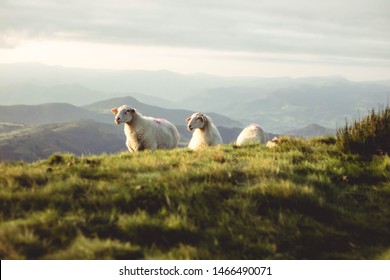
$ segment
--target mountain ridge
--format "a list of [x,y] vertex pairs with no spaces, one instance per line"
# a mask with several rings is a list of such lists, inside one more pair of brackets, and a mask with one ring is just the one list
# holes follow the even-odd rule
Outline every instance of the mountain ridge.
[[0,106],[0,121],[3,122],[30,124],[45,124],[62,122],[73,121],[83,119],[92,119],[104,122],[104,118],[100,115],[95,113],[67,103],[44,103],[46,104],[32,105],[18,105]]
[[[103,112],[111,114],[111,109],[123,105],[127,105],[131,106],[136,109],[145,116],[162,117],[177,125],[181,125],[186,124],[186,118],[192,115],[195,112],[193,111],[182,109],[169,109],[157,106],[146,104],[137,100],[136,98],[129,96],[123,96],[100,101],[84,106],[82,107],[94,112]],[[243,124],[233,119],[227,117],[223,115],[211,112],[204,112],[207,114],[213,119],[213,122],[217,125],[229,127],[243,127]]]
[[[68,97],[67,103],[88,104],[102,100],[135,94],[142,103],[164,108],[168,107],[179,110],[187,110],[188,114],[195,111],[212,112],[225,116],[242,124],[259,123],[265,130],[282,133],[301,128],[313,123],[334,129],[344,124],[346,120],[367,114],[373,108],[388,103],[390,99],[390,81],[352,81],[339,76],[291,78],[287,77],[264,78],[260,77],[222,77],[204,74],[191,74],[185,75],[168,71],[106,70],[99,70],[57,67],[38,64],[16,65],[0,65],[0,104],[6,104],[11,102],[9,98],[14,94],[14,102],[37,102],[49,96],[51,101],[63,101]],[[35,87],[30,90],[26,88],[18,94],[6,91],[11,83],[32,83]],[[182,124],[184,113],[175,115],[175,124]],[[153,113],[144,112],[140,109],[142,114],[161,117]],[[225,122],[221,125],[238,126],[234,124],[230,125]],[[89,96],[89,102],[83,99]],[[31,96],[30,101],[25,96]],[[213,117],[218,123],[218,117]]]
[[[151,116],[166,119],[177,125],[185,125],[187,117],[191,116],[195,112],[182,109],[168,109],[143,103],[130,96],[126,96],[107,99],[81,107],[66,103],[49,103],[34,105],[0,105],[0,122],[31,124],[47,124],[52,123],[73,121],[83,119],[90,119],[105,123],[113,123],[113,117],[111,111],[112,107],[118,107],[125,104],[137,108],[144,116]],[[243,124],[230,118],[224,116],[220,114],[210,113],[216,125],[231,127],[242,127]]]
[[336,129],[332,129],[322,126],[312,123],[314,124],[309,124],[309,125],[302,128],[286,132],[286,135],[296,136],[304,138],[307,138],[321,136],[335,136],[336,134]]

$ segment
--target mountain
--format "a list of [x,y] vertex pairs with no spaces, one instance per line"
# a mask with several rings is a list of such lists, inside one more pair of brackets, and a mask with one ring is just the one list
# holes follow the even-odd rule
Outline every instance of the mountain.
[[115,96],[130,96],[138,100],[143,103],[150,105],[161,107],[168,109],[180,109],[180,106],[173,102],[167,99],[165,99],[161,97],[144,94],[143,94],[136,92],[132,92],[130,93],[118,94]]
[[346,119],[353,119],[367,114],[370,109],[382,106],[389,102],[390,87],[379,83],[352,82],[338,77],[332,77],[327,79],[308,79],[296,80],[296,84],[284,87],[270,89],[260,88],[224,88],[212,89],[202,94],[187,98],[185,102],[196,100],[193,104],[194,109],[203,108],[219,113],[223,113],[234,119],[246,124],[254,122],[259,124],[267,130],[280,133],[301,128],[315,122],[325,127],[334,128],[344,124]]
[[286,135],[296,136],[306,138],[319,136],[334,135],[336,134],[336,129],[332,129],[328,128],[315,124],[311,124],[303,128],[286,132]]
[[[127,105],[131,106],[135,108],[145,116],[150,116],[167,119],[168,120],[176,125],[181,125],[186,124],[186,119],[194,113],[194,111],[175,109],[168,109],[143,103],[132,97],[128,96],[122,97],[114,98],[97,102],[83,107],[83,108],[92,112],[100,113],[105,114],[112,114],[110,109],[123,105]],[[213,120],[214,123],[219,126],[230,127],[243,127],[243,124],[237,121],[219,114],[206,112]]]
[[15,131],[22,129],[26,126],[22,124],[12,123],[0,122],[0,138],[4,135],[9,133]]
[[[154,96],[168,100],[174,103],[186,97],[201,92],[205,89],[236,86],[240,87],[268,87],[287,83],[292,80],[289,78],[266,79],[257,77],[224,77],[202,74],[183,75],[178,73],[163,70],[159,71],[115,70],[97,70],[77,68],[71,68],[33,63],[23,63],[19,64],[0,64],[0,86],[19,84],[27,84],[39,86],[50,87],[60,85],[79,85],[95,91],[112,93],[111,98],[119,93],[130,93],[134,92],[147,95]],[[5,104],[6,99],[1,98],[0,93],[0,104]],[[17,104],[23,104],[25,98],[22,98]],[[99,100],[106,98],[100,96]]]
[[135,92],[127,93],[96,90],[92,90],[80,84],[60,84],[49,86],[45,86],[33,84],[19,83],[14,83],[12,84],[0,85],[0,104],[5,105],[13,105],[17,104],[30,105],[36,105],[44,103],[69,103],[73,105],[80,106],[87,105],[94,102],[119,96],[130,95],[147,104],[168,108],[176,108],[179,106],[168,100],[163,98]]
[[[123,97],[110,99],[94,103],[83,107],[79,107],[64,103],[51,103],[36,105],[22,105],[0,106],[0,122],[18,123],[25,124],[45,124],[80,120],[85,119],[89,119],[105,123],[113,123],[113,116],[110,109],[126,104],[134,107],[146,116],[151,116],[168,119],[173,123],[177,125],[185,125],[186,118],[193,114],[193,111],[174,109],[167,109],[156,106],[145,104],[132,97],[127,97]],[[228,127],[243,127],[241,123],[219,114],[209,113],[216,125]]]
[[[390,81],[378,81],[354,82],[339,76],[309,77],[294,79],[286,77],[272,78],[250,77],[223,77],[201,74],[184,75],[167,71],[132,71],[96,70],[50,66],[39,64],[0,64],[0,104],[31,104],[63,101],[75,105],[84,105],[119,96],[130,95],[137,98],[140,102],[158,107],[180,108],[191,111],[213,112],[235,120],[243,124],[258,123],[267,131],[282,133],[316,123],[324,127],[335,128],[344,124],[346,119],[353,119],[367,114],[369,110],[388,103],[390,99]],[[181,124],[183,120],[168,114],[167,118],[174,117],[177,124]],[[215,122],[224,121],[215,116]],[[156,115],[145,110],[145,114]],[[231,123],[230,127],[238,126]]]
[[46,158],[56,152],[72,153],[76,155],[91,154],[114,153],[125,150],[123,130],[113,125],[100,123],[89,120],[33,126],[25,126],[8,134],[3,134],[0,138],[0,161],[19,160],[30,162]]
[[73,84],[61,84],[50,86],[45,86],[33,84],[26,84],[18,83],[14,84],[0,85],[0,100],[2,105],[12,105],[16,104],[31,105],[36,105],[44,103],[70,103],[77,106],[89,104],[89,103],[107,98],[112,97],[112,93],[94,90],[89,89],[81,85]]
[[93,112],[65,103],[47,103],[49,104],[33,105],[22,105],[4,106],[0,106],[0,122],[18,123],[27,124],[45,124],[63,122],[75,121],[83,119],[91,119],[97,121],[108,122],[108,118],[103,115]]

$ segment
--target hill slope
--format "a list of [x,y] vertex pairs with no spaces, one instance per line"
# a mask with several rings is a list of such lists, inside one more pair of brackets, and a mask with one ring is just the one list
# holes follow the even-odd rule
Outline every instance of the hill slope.
[[128,153],[79,158],[68,155],[53,155],[49,159],[31,164],[18,163],[0,164],[0,201],[1,205],[0,244],[0,259],[373,259],[390,259],[390,158],[386,156],[377,157],[370,161],[364,161],[356,156],[343,154],[334,147],[332,139],[314,140],[287,140],[274,150],[259,145],[240,148],[228,145],[199,152],[184,150],[145,152],[134,155]]
[[97,121],[108,121],[107,118],[99,114],[65,103],[46,103],[48,104],[32,105],[22,105],[0,106],[0,122],[4,122],[28,124],[44,124],[74,121],[85,119],[91,119]]
[[[88,110],[95,112],[104,113],[110,113],[112,108],[117,107],[123,105],[127,105],[131,106],[135,108],[145,116],[151,116],[155,117],[164,118],[168,120],[176,125],[186,125],[186,118],[192,115],[194,112],[189,110],[169,109],[147,104],[140,102],[136,99],[130,96],[122,97],[109,99],[97,102],[83,107]],[[208,113],[213,120],[216,125],[227,127],[243,127],[242,123],[222,115],[214,113]]]
[[303,128],[286,132],[286,135],[302,137],[306,138],[310,137],[336,135],[336,131],[335,129],[331,129],[315,124],[311,124]]
[[[121,97],[104,100],[81,107],[76,106],[66,103],[50,103],[35,105],[16,105],[0,106],[0,122],[31,124],[44,124],[73,121],[89,119],[101,122],[113,124],[113,119],[111,109],[125,104],[134,107],[140,111],[143,115],[164,118],[170,121],[176,125],[186,125],[186,118],[192,115],[194,111],[174,109],[168,109],[143,103],[132,97],[129,96],[125,97]],[[227,127],[242,127],[243,124],[225,116],[214,113],[209,113],[216,125]]]
[[44,125],[36,126],[25,126],[10,133],[1,135],[0,140],[0,161],[10,161],[21,160],[30,162],[45,158],[56,152],[63,152],[70,153],[81,156],[90,154],[115,153],[125,150],[123,128],[117,127],[113,125],[100,123],[88,120]]

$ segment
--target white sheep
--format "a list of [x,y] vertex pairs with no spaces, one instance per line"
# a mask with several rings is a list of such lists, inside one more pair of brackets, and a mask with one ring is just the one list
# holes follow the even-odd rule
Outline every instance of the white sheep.
[[279,143],[279,139],[276,137],[274,137],[274,138],[266,143],[266,147],[271,148],[276,147]]
[[114,108],[111,110],[115,115],[115,123],[118,124],[124,123],[124,132],[126,136],[126,144],[130,152],[141,151],[147,149],[153,150],[158,149],[172,149],[177,147],[179,142],[180,136],[178,130],[173,124],[166,120],[143,116],[143,115],[127,105],[123,105],[118,108]]
[[190,131],[194,130],[192,137],[189,143],[188,148],[195,150],[207,147],[212,146],[218,145],[223,143],[221,136],[217,128],[213,123],[210,117],[202,113],[196,112],[191,117],[187,118],[187,129]]
[[256,124],[252,124],[244,128],[237,138],[236,143],[236,145],[240,146],[250,144],[265,144],[268,139],[267,135],[259,125]]

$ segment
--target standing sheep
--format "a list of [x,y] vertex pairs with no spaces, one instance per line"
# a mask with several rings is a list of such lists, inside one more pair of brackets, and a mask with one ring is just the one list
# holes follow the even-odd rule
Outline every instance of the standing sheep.
[[243,130],[239,135],[236,142],[236,145],[240,146],[250,144],[262,144],[266,143],[267,139],[267,135],[266,134],[260,126],[256,124],[252,124],[243,129]]
[[124,105],[111,110],[115,115],[115,123],[118,124],[124,123],[124,132],[126,136],[126,144],[130,152],[141,151],[147,149],[155,150],[156,149],[172,149],[177,147],[179,142],[180,136],[177,129],[173,124],[166,120],[143,116],[143,115],[127,105]]
[[187,118],[187,129],[190,131],[195,130],[189,143],[188,147],[193,150],[204,148],[209,146],[213,146],[223,144],[223,142],[219,132],[216,126],[212,122],[211,118],[204,114],[197,112],[199,113],[194,113],[191,117]]

